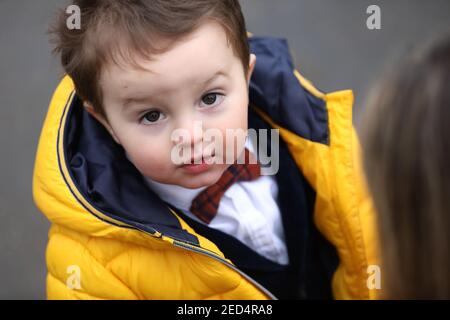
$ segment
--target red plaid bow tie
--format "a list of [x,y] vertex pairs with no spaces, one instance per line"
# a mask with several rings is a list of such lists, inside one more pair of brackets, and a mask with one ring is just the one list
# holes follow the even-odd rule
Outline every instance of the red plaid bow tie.
[[260,177],[260,165],[257,163],[250,163],[249,159],[253,156],[248,149],[245,149],[245,160],[243,164],[234,163],[226,170],[218,181],[205,189],[195,197],[191,204],[190,211],[208,225],[215,216],[216,216],[220,201],[227,189],[234,183],[240,181],[250,181]]

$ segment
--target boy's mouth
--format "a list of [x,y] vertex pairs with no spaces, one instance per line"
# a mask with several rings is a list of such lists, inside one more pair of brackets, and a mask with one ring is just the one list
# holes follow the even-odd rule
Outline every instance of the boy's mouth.
[[199,165],[205,163],[205,161],[210,159],[214,157],[215,156],[215,152],[211,153],[213,154],[207,156],[203,155],[202,156],[197,158],[191,157],[191,159],[189,163],[183,165]]
[[192,157],[190,163],[184,164],[180,167],[191,173],[200,173],[205,171],[208,170],[211,165],[211,164],[206,163],[206,160],[208,160],[214,157],[215,153],[211,154],[213,155],[207,156],[203,156],[200,158],[196,158]]

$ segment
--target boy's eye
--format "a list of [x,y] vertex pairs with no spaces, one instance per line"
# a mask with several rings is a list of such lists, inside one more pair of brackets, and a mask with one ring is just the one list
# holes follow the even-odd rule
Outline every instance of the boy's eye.
[[208,94],[207,94],[202,97],[202,101],[206,106],[210,107],[215,105],[216,104],[220,103],[221,99],[223,99],[224,95],[219,93],[210,93]]
[[161,120],[163,114],[159,111],[155,110],[153,110],[148,112],[142,117],[142,121],[147,124],[150,123],[150,124],[155,123],[160,120]]
[[216,100],[217,99],[217,95],[213,93],[205,95],[202,99],[203,102],[208,105],[212,105]]

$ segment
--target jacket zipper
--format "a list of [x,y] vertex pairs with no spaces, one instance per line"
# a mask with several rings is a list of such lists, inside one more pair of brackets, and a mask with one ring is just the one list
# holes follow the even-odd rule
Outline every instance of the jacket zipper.
[[[224,264],[241,275],[269,297],[273,300],[278,300],[278,298],[262,285],[245,273],[232,264],[227,261],[215,253],[209,250],[204,249],[193,244],[178,240],[171,237],[165,236],[173,240],[173,245],[175,246],[192,252],[201,254],[209,257]],[[161,238],[165,235],[153,228],[151,232],[142,229],[135,225],[126,224],[130,227],[134,229],[149,235],[156,238]]]
[[237,272],[242,276],[249,281],[260,290],[273,300],[278,300],[275,295],[274,295],[262,285],[245,273],[221,257],[216,254],[212,252],[199,247],[195,246],[176,240],[175,239],[173,243],[175,247],[180,247],[186,250],[205,255],[218,261],[226,265],[233,270]]
[[[173,240],[173,245],[175,246],[192,252],[201,254],[211,258],[224,264],[230,268],[238,273],[250,282],[257,288],[267,295],[270,299],[274,300],[278,300],[278,298],[262,285],[258,282],[242,271],[235,266],[213,252],[202,248],[195,245],[168,237]],[[136,226],[128,225],[132,228],[142,232],[156,238],[162,238],[163,234],[152,227],[153,232],[146,231]]]

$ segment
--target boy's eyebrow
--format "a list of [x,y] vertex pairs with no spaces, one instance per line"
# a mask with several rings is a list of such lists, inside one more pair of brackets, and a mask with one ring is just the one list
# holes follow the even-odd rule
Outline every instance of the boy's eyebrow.
[[[144,102],[150,99],[151,97],[152,96],[149,96],[145,97],[134,97],[124,98],[123,101],[123,108],[127,107],[130,104],[134,102]],[[223,70],[219,70],[210,78],[204,82],[203,82],[202,86],[203,88],[207,86],[212,82],[221,76],[228,77],[227,73]]]
[[227,73],[225,71],[221,70],[218,71],[209,79],[204,82],[203,86],[205,87],[212,82],[217,78],[221,76],[227,77]]

